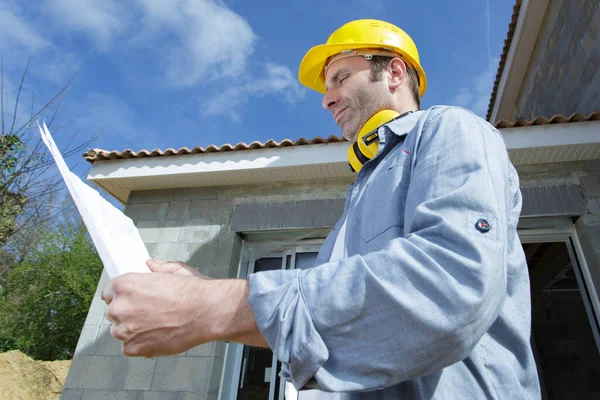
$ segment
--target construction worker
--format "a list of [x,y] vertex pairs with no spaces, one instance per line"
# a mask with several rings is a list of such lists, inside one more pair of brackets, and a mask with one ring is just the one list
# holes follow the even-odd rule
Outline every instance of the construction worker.
[[124,354],[151,356],[179,353],[190,347],[213,340],[225,340],[270,347],[282,364],[281,375],[300,390],[300,398],[405,399],[533,399],[541,396],[530,340],[530,289],[525,257],[516,231],[522,203],[518,178],[498,130],[467,110],[442,106],[420,111],[420,99],[428,84],[415,44],[405,32],[390,23],[374,20],[357,20],[338,28],[324,44],[310,49],[299,66],[300,83],[323,94],[323,107],[331,112],[344,137],[350,141],[349,160],[357,178],[348,192],[344,213],[323,244],[314,268],[306,270],[281,270],[256,273],[247,280],[209,280],[184,264],[149,261],[151,270],[172,273],[129,275],[116,279],[104,289],[107,317],[113,321],[112,334],[123,342]]

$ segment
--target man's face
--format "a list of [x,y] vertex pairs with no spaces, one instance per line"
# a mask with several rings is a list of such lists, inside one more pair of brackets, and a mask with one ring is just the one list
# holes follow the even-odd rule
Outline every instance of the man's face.
[[386,78],[375,82],[371,80],[371,67],[368,61],[361,56],[353,56],[338,60],[331,64],[326,73],[326,93],[323,99],[323,107],[332,112],[335,122],[339,126],[344,137],[351,142],[356,141],[358,133],[367,120],[379,111],[389,108],[390,96]]

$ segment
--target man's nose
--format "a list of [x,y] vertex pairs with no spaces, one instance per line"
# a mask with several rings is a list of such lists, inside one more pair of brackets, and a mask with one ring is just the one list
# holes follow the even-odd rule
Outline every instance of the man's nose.
[[331,110],[336,105],[338,101],[338,97],[335,92],[335,91],[331,89],[327,90],[323,98],[322,104],[323,108],[327,110]]

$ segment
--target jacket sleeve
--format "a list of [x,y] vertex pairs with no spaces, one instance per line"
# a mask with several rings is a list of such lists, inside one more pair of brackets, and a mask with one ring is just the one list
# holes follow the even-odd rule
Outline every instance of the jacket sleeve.
[[[404,236],[389,240],[380,251],[350,257],[302,271],[271,271],[250,276],[250,303],[261,331],[277,357],[283,363],[282,375],[293,382],[296,388],[309,387],[338,392],[373,390],[386,387],[435,372],[466,357],[498,316],[506,296],[507,244],[507,219],[512,200],[509,193],[509,160],[505,145],[498,131],[469,112],[455,108],[444,108],[427,116],[416,146],[404,217]],[[492,228],[487,232],[476,227],[478,219],[485,219]]]

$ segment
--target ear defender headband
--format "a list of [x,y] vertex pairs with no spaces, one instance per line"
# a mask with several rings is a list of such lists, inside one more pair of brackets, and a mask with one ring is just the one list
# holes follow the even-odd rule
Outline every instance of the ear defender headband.
[[397,112],[393,110],[383,110],[372,116],[363,126],[359,132],[356,142],[351,145],[348,150],[349,169],[353,172],[359,172],[363,165],[377,154],[379,141],[378,128],[394,120],[412,113],[412,110],[401,115]]

